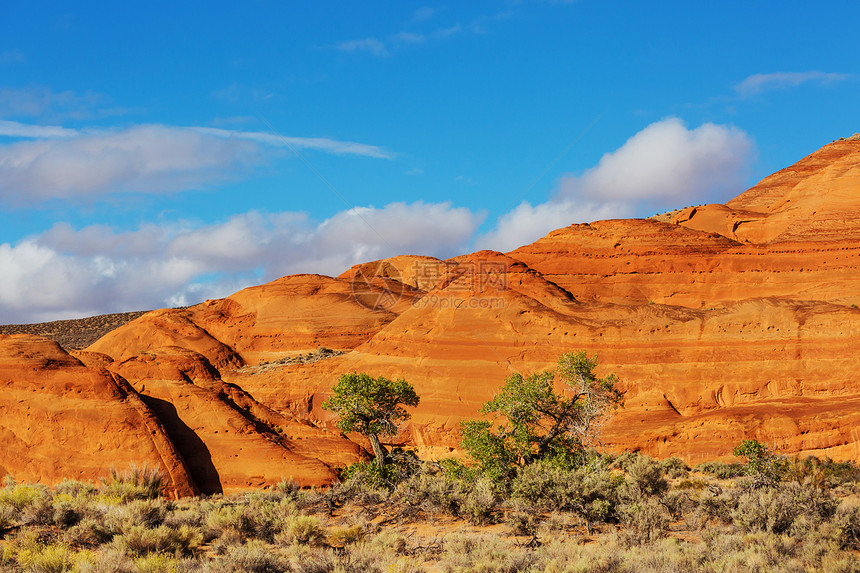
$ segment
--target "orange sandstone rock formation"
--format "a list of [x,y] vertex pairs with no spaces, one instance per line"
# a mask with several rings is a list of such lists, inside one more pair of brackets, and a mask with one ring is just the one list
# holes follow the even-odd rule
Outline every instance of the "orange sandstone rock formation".
[[[460,420],[474,416],[511,373],[546,369],[565,351],[583,349],[600,355],[600,374],[613,371],[621,377],[626,403],[603,434],[610,449],[640,449],[658,456],[678,455],[692,462],[729,456],[733,447],[744,438],[762,439],[782,451],[860,460],[860,360],[860,141],[837,141],[726,203],[689,208],[651,219],[602,221],[567,227],[509,253],[483,251],[447,260],[405,256],[357,265],[335,278],[313,275],[290,276],[191,308],[154,311],[112,332],[74,357],[39,338],[0,339],[6,389],[0,402],[11,422],[2,427],[41,452],[27,466],[16,462],[26,446],[0,455],[0,470],[27,472],[42,479],[94,474],[105,444],[81,443],[67,453],[55,445],[70,408],[56,404],[90,404],[89,393],[111,407],[81,418],[110,435],[111,444],[137,444],[120,458],[168,459],[177,491],[226,491],[269,484],[290,475],[308,486],[333,480],[333,468],[364,456],[361,439],[345,440],[334,428],[331,414],[319,408],[340,373],[355,371],[408,379],[423,398],[413,418],[391,442],[415,445],[425,456],[449,455],[458,445]],[[344,351],[310,360],[279,360],[313,351],[322,346]],[[143,440],[134,416],[145,416],[160,438]],[[36,371],[20,367],[36,360]],[[122,421],[108,425],[100,416]]]

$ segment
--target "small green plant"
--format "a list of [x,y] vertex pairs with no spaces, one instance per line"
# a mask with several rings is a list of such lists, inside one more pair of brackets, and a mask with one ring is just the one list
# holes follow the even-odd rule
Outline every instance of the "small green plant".
[[746,473],[751,479],[751,487],[760,487],[773,486],[781,480],[787,469],[787,462],[785,458],[772,452],[766,444],[755,440],[745,440],[733,450],[733,454],[737,457],[746,458]]

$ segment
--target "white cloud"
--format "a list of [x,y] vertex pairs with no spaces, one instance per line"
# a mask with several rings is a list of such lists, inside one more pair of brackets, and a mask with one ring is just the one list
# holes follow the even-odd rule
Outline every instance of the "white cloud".
[[678,118],[668,118],[652,124],[633,136],[618,150],[604,155],[596,166],[579,175],[563,176],[555,193],[548,202],[536,205],[524,202],[498,219],[493,229],[478,239],[477,246],[485,248],[507,250],[532,242],[552,230],[572,224],[607,218],[624,218],[633,216],[646,207],[681,206],[700,203],[728,190],[739,193],[743,188],[745,175],[755,147],[746,133],[736,127],[708,124],[688,130]]
[[499,218],[494,229],[480,237],[476,243],[476,248],[508,251],[533,242],[553,230],[576,223],[587,222],[604,219],[629,217],[634,214],[629,204],[564,201],[555,200],[533,206],[527,202],[523,202],[511,211]]
[[145,125],[112,132],[81,133],[78,137],[19,142],[0,147],[0,200],[17,204],[55,198],[89,197],[123,192],[161,193],[196,188],[232,177],[236,171],[260,161],[261,151],[258,145],[250,141],[209,136],[192,130],[155,125]]
[[33,139],[50,139],[72,137],[80,135],[79,131],[58,126],[48,126],[24,124],[14,121],[4,120],[0,120],[0,136]]
[[815,83],[821,85],[826,85],[847,79],[849,75],[838,73],[830,73],[819,71],[809,71],[805,72],[779,72],[763,74],[755,74],[748,77],[734,87],[735,91],[742,97],[752,96],[765,91],[777,89],[785,89],[799,86],[806,83]]
[[561,195],[574,197],[583,196],[597,201],[632,200],[658,201],[699,198],[727,188],[735,188],[742,183],[753,147],[748,135],[736,127],[707,123],[690,131],[678,118],[667,118],[648,126],[632,137],[618,150],[605,154],[594,168],[586,170],[582,175],[562,178]]
[[200,133],[213,135],[224,138],[233,138],[250,140],[277,146],[283,146],[306,149],[312,149],[335,154],[351,154],[377,158],[391,158],[395,155],[377,146],[347,141],[342,141],[325,138],[314,138],[288,137],[269,133],[225,130],[217,128],[196,127],[191,129]]
[[346,52],[355,52],[359,51],[368,52],[376,56],[384,56],[389,55],[384,43],[374,38],[365,38],[363,39],[342,42],[333,47],[339,50]]
[[446,204],[392,203],[381,208],[363,207],[339,213],[321,223],[314,223],[301,213],[287,212],[270,214],[257,212],[241,213],[220,224],[191,227],[181,222],[165,227],[149,226],[123,233],[101,225],[76,230],[67,224],[58,224],[43,234],[12,245],[0,244],[0,314],[5,322],[29,322],[100,313],[181,305],[226,295],[251,284],[257,284],[291,273],[310,272],[338,275],[355,263],[407,253],[446,257],[465,251],[484,215]]
[[287,147],[316,150],[336,154],[348,154],[379,158],[391,158],[392,154],[377,146],[325,138],[282,137],[274,134],[198,127],[189,128],[159,125],[141,125],[119,130],[73,130],[55,126],[40,126],[0,120],[0,136],[36,139],[0,145],[0,202],[23,204],[55,198],[95,197],[125,192],[164,193],[203,187],[237,177],[264,160],[270,147]]

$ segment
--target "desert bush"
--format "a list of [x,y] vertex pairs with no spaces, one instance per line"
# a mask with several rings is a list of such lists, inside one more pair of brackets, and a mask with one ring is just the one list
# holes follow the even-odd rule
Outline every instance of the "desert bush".
[[38,484],[29,484],[23,483],[17,484],[12,480],[7,478],[6,486],[0,492],[0,505],[5,505],[13,508],[19,514],[37,501],[50,496],[46,487]]
[[254,494],[247,497],[244,502],[233,505],[216,505],[209,508],[203,520],[207,529],[206,533],[209,538],[223,537],[228,532],[235,532],[241,539],[256,538],[271,542],[277,534],[281,533],[298,513],[298,509],[293,499],[285,498],[275,502],[267,501],[265,496],[259,496]]
[[601,460],[595,458],[593,463],[573,469],[565,469],[548,462],[538,462],[520,469],[511,486],[511,500],[524,502],[532,510],[553,510],[574,512],[585,520],[588,528],[595,522],[606,522],[614,519],[620,488],[625,482],[622,476],[613,474],[603,467]]
[[17,512],[14,507],[6,505],[0,505],[0,537],[17,522]]
[[67,571],[71,571],[76,562],[79,559],[75,552],[69,546],[62,544],[55,545],[40,545],[36,547],[19,551],[17,555],[18,564],[23,567],[25,571],[36,573],[63,573]]
[[674,485],[674,489],[679,490],[693,490],[700,491],[706,488],[708,485],[704,480],[700,479],[683,479]]
[[336,547],[340,547],[354,544],[364,539],[366,533],[363,527],[359,525],[351,525],[353,526],[334,527],[327,530],[326,537],[328,544]]
[[836,509],[832,522],[836,528],[838,528],[840,545],[843,549],[860,550],[860,507],[856,506],[849,506],[844,503]]
[[115,548],[109,548],[98,552],[94,559],[83,562],[78,567],[80,573],[139,573],[137,568],[133,559],[122,551]]
[[460,506],[469,487],[465,481],[449,477],[443,472],[432,473],[425,470],[417,473],[399,484],[394,493],[396,498],[404,503],[409,507],[422,510],[429,514],[444,513],[452,515],[458,515]]
[[148,528],[141,526],[131,526],[126,528],[122,534],[112,539],[115,547],[131,555],[142,556],[154,553],[166,553],[178,556],[183,555],[192,555],[202,543],[203,536],[200,532],[194,529],[184,526],[177,529],[161,525],[154,528]]
[[109,506],[105,512],[104,521],[107,527],[115,534],[123,533],[128,527],[141,526],[148,528],[154,527],[162,524],[169,513],[168,505],[160,499],[135,499],[120,505]]
[[495,484],[491,478],[486,476],[482,476],[476,481],[463,499],[461,510],[462,514],[471,522],[479,525],[491,522],[493,518],[493,512],[500,499],[500,497]]
[[767,444],[754,440],[745,440],[733,450],[733,454],[737,457],[746,458],[746,474],[749,478],[747,485],[753,488],[769,487],[778,483],[784,476],[788,468],[788,460],[783,456],[778,455],[769,449]]
[[68,496],[73,498],[84,497],[89,497],[96,493],[97,489],[91,484],[75,480],[66,479],[57,484],[53,488],[54,496]]
[[202,569],[205,573],[278,573],[291,570],[287,560],[264,543],[257,541],[253,541],[245,545],[239,545],[232,547],[230,551],[219,558],[206,562]]
[[665,508],[659,501],[652,497],[648,497],[639,501],[623,504],[619,509],[621,519],[626,528],[624,532],[625,539],[634,544],[650,543],[664,537],[669,521],[669,517]]
[[660,464],[663,469],[666,476],[673,479],[681,477],[685,477],[689,474],[690,468],[684,461],[677,457],[673,456],[660,461]]
[[798,517],[803,516],[813,524],[830,519],[836,510],[836,502],[829,493],[822,489],[815,487],[807,481],[802,485],[794,482],[782,484],[778,487],[762,488],[758,490],[752,490],[740,496],[737,505],[732,514],[735,524],[747,530],[760,530],[776,533],[786,533]]
[[734,523],[745,530],[757,530],[775,533],[782,533],[787,532],[800,512],[800,508],[795,505],[793,497],[786,491],[775,488],[765,488],[752,491],[741,496],[735,509],[732,513]]
[[274,538],[277,543],[286,544],[294,543],[308,545],[318,545],[324,542],[326,538],[326,533],[320,522],[316,517],[304,515],[296,515],[290,521],[286,523],[281,533]]
[[627,467],[628,484],[627,482],[626,494],[631,498],[636,499],[646,496],[661,496],[668,488],[668,483],[664,476],[664,466],[659,462],[646,455],[640,455],[631,463]]
[[402,555],[407,551],[408,545],[406,538],[401,534],[394,531],[387,530],[381,532],[365,543],[383,552],[395,555]]
[[63,533],[62,538],[64,542],[74,547],[93,548],[112,540],[113,534],[110,529],[105,525],[103,521],[91,518],[84,518],[80,522],[69,528]]
[[525,511],[517,509],[506,513],[505,518],[506,524],[510,526],[515,535],[528,536],[532,536],[536,535],[539,520],[537,515],[533,512]]
[[744,464],[735,463],[729,464],[716,461],[699,463],[692,471],[703,473],[719,479],[732,479],[746,475],[746,468]]
[[334,485],[323,492],[317,492],[313,495],[305,495],[300,506],[310,507],[319,502],[329,512],[334,508],[349,504],[356,505],[368,509],[381,505],[389,499],[390,491],[386,487],[374,485],[376,482],[375,478],[369,477],[358,472],[345,481]]
[[502,539],[494,535],[462,534],[453,534],[446,539],[444,545],[444,552],[439,562],[440,568],[445,572],[464,571],[481,571],[505,573],[513,573],[525,570],[535,562],[534,554],[528,551],[511,547]]
[[100,490],[101,495],[108,499],[116,499],[123,502],[135,499],[154,499],[160,497],[163,479],[163,475],[159,469],[146,466],[138,466],[132,463],[128,470],[122,471],[111,469],[109,478],[102,478],[102,486]]

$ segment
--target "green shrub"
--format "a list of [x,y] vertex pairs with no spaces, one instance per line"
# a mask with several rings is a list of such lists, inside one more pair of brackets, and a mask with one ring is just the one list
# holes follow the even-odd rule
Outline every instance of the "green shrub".
[[663,469],[666,476],[673,479],[687,476],[690,470],[689,466],[680,458],[673,456],[660,461],[660,464]]
[[661,496],[668,488],[668,483],[664,476],[664,466],[660,463],[646,455],[639,455],[634,461],[627,466],[628,484],[628,495],[634,498],[640,498],[644,496]]
[[132,463],[129,469],[121,472],[115,469],[111,469],[109,478],[102,478],[102,486],[100,490],[101,495],[108,499],[116,499],[122,502],[138,499],[154,499],[161,496],[163,476],[159,468],[150,468],[145,465],[140,467]]
[[737,457],[746,458],[746,473],[750,479],[750,485],[755,488],[771,486],[776,484],[783,478],[788,468],[788,461],[783,457],[772,452],[766,444],[755,440],[745,440],[733,450],[733,454]]
[[350,526],[338,527],[330,528],[326,533],[327,543],[332,546],[340,547],[356,543],[364,539],[365,535],[365,531],[363,527],[359,525],[354,525]]
[[290,570],[290,565],[283,557],[262,542],[254,541],[244,545],[236,545],[227,553],[220,558],[214,559],[204,564],[203,571],[207,573],[277,573]]
[[6,505],[14,508],[19,514],[38,500],[49,496],[47,488],[41,485],[20,483],[16,484],[12,481],[7,480],[7,485],[0,492],[0,505]]
[[63,573],[72,570],[76,560],[76,554],[71,548],[65,545],[60,544],[58,545],[41,545],[32,549],[25,549],[19,552],[17,556],[18,563],[23,566],[26,571],[36,573]]
[[468,518],[470,522],[480,525],[492,522],[494,509],[500,500],[500,497],[493,480],[485,476],[483,476],[476,481],[468,492],[463,500],[461,508],[462,514]]
[[732,515],[735,524],[746,530],[757,530],[780,534],[788,531],[802,510],[791,493],[783,489],[775,488],[763,488],[753,490],[741,496],[737,506]]
[[505,541],[494,535],[462,534],[453,534],[445,539],[444,548],[440,564],[443,571],[479,572],[477,571],[513,573],[526,570],[535,562],[533,553],[509,546]]
[[394,493],[396,498],[404,503],[406,507],[423,511],[428,514],[444,513],[455,516],[459,514],[461,506],[470,486],[466,481],[453,478],[442,472],[432,473],[420,471],[398,485]]
[[80,522],[69,528],[64,532],[62,537],[65,542],[74,547],[90,548],[94,548],[103,544],[111,540],[114,534],[101,520],[90,518],[84,518]]
[[860,507],[841,504],[836,511],[833,520],[833,524],[838,528],[840,541],[840,545],[843,549],[860,550]]
[[640,544],[653,542],[665,536],[669,521],[669,517],[665,508],[659,501],[651,496],[642,500],[622,505],[619,510],[622,522],[627,528],[624,532],[626,539],[633,544]]
[[326,537],[326,533],[320,522],[316,517],[304,515],[296,515],[285,526],[281,534],[277,535],[275,541],[282,543],[294,543],[306,545],[318,545],[325,541]]
[[113,543],[115,547],[131,555],[142,556],[154,553],[166,553],[176,555],[192,555],[202,543],[203,536],[200,532],[194,529],[184,526],[177,529],[161,525],[152,529],[141,526],[132,526],[125,529],[123,534],[114,538]]
[[745,465],[737,463],[728,464],[716,461],[699,463],[694,469],[694,471],[707,474],[719,479],[730,479],[740,477],[747,474]]
[[0,538],[9,529],[16,524],[18,512],[16,511],[14,507],[6,505],[0,505]]

